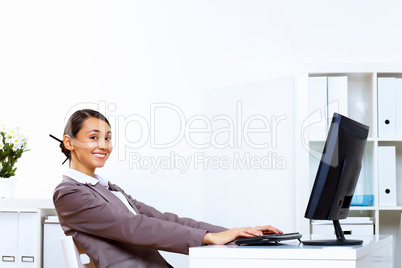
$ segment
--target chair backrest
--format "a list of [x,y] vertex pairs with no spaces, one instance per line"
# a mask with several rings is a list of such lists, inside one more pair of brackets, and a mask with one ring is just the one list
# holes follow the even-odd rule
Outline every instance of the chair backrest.
[[68,236],[61,238],[61,242],[63,251],[63,253],[65,260],[66,268],[96,268],[92,261],[82,250],[82,249],[75,244],[72,237],[71,236]]

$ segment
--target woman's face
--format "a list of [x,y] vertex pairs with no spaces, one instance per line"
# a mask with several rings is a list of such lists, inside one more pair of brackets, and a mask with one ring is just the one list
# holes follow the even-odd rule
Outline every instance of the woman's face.
[[95,169],[99,167],[103,167],[111,152],[112,152],[111,131],[109,126],[105,121],[92,117],[85,120],[82,128],[75,137],[71,139],[72,150],[71,151],[71,168],[75,169],[89,175],[93,176]]

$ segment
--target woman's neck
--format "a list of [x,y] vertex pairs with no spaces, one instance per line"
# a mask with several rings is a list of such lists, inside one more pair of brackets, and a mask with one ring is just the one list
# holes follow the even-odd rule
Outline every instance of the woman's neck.
[[70,168],[78,171],[89,176],[94,177],[95,177],[95,169],[90,169],[82,165],[78,165],[73,162],[71,162],[70,167]]

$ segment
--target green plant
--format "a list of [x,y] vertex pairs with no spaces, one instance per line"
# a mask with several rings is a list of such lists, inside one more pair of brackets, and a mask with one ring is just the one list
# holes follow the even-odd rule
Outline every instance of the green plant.
[[0,178],[9,178],[15,175],[16,167],[13,167],[17,161],[22,155],[24,152],[28,151],[27,146],[27,140],[25,136],[21,134],[18,128],[14,129],[9,129],[4,124],[0,126]]

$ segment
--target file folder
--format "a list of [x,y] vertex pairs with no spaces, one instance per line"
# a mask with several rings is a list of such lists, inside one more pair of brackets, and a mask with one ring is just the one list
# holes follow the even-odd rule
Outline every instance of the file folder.
[[359,195],[365,195],[366,193],[366,181],[365,157],[366,157],[364,154],[362,164],[361,163],[361,168],[357,184],[355,189],[354,196]]
[[18,251],[18,263],[19,263],[18,267],[31,268],[36,268],[38,263],[37,254],[38,249],[37,246],[38,237],[37,230],[39,227],[39,223],[37,219],[37,212],[20,212],[19,215],[18,228],[19,226],[18,243],[19,246]]
[[316,141],[325,140],[326,135],[327,131],[327,101],[327,77],[309,77],[309,112],[309,124],[310,140]]
[[338,76],[336,77],[328,77],[328,124],[330,123],[334,112],[341,114],[348,117],[348,87],[347,85],[348,81],[347,76]]
[[15,212],[0,212],[0,267],[5,268],[18,268],[18,232],[19,234],[18,225],[18,219],[19,213]]
[[395,77],[379,77],[378,80],[378,138],[396,138],[396,114],[395,91]]
[[57,216],[47,216],[43,223],[43,268],[66,268],[64,261],[63,249],[62,248],[61,238],[66,237],[59,223],[59,220]]
[[395,92],[396,112],[396,137],[401,140],[402,136],[402,78],[396,78],[395,85]]
[[379,206],[396,206],[397,204],[396,173],[396,153],[395,146],[378,146],[378,162],[379,176]]

